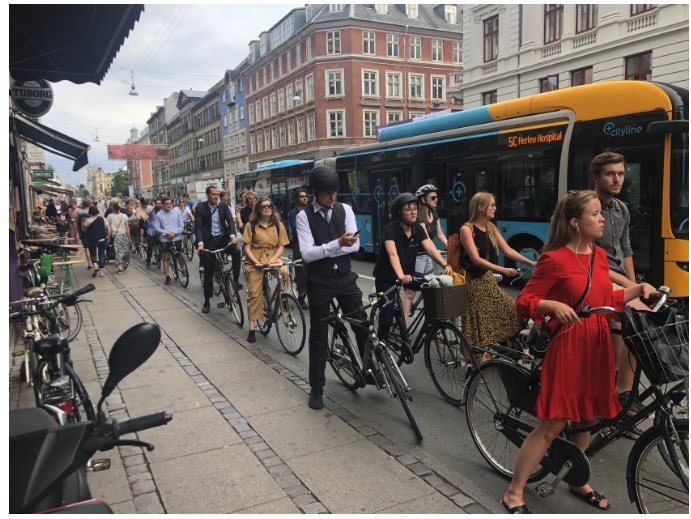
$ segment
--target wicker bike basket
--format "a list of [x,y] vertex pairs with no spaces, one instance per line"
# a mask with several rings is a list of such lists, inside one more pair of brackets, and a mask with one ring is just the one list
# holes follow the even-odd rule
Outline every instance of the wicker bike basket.
[[426,287],[421,288],[424,302],[424,310],[426,318],[431,319],[450,319],[464,315],[467,307],[467,289],[466,285],[456,285],[456,286],[432,288]]
[[658,385],[672,383],[689,377],[688,337],[688,317],[654,328],[630,334],[624,337],[625,342],[630,351],[632,351],[640,364],[643,372],[652,385]]

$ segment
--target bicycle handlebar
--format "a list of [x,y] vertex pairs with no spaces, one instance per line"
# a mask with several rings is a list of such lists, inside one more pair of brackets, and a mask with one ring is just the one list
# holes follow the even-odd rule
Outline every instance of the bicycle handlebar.
[[[514,270],[518,271],[517,272],[517,275],[513,277],[509,283],[510,286],[513,286],[515,282],[516,282],[520,279],[522,279],[522,276],[525,271],[525,269],[519,268]],[[499,282],[503,281],[504,277],[502,274],[493,272],[493,275],[497,282]]]
[[166,412],[159,412],[140,417],[123,421],[121,422],[114,421],[112,427],[114,437],[116,438],[123,435],[140,431],[164,425],[172,420],[172,415]]
[[[624,314],[613,307],[606,306],[596,307],[586,306],[576,312],[579,317],[589,317],[594,314],[603,313],[612,313],[620,316]],[[657,302],[651,310],[653,312],[659,311],[666,303],[671,292],[669,288],[665,286],[658,287],[657,293],[659,297]],[[647,301],[652,303],[652,297]]]
[[[68,306],[73,306],[78,302],[78,297],[95,290],[95,286],[91,282],[89,284],[71,293],[51,296],[47,296],[44,291],[40,296],[32,298],[27,298],[9,303],[10,306],[21,304],[30,304],[42,307],[54,307],[61,303]],[[12,319],[14,315],[20,316],[37,315],[41,311],[33,311],[22,310],[9,315]]]

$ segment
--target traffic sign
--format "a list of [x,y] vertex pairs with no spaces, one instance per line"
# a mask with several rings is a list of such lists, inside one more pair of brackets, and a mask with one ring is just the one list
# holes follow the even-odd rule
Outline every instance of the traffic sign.
[[38,183],[43,180],[49,180],[54,178],[54,170],[42,169],[32,170],[32,183]]

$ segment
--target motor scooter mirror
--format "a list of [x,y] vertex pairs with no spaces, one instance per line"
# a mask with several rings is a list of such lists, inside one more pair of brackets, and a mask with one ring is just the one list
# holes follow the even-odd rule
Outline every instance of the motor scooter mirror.
[[103,386],[102,395],[97,407],[99,416],[101,415],[101,407],[103,402],[124,378],[143,364],[156,350],[160,341],[161,333],[157,325],[150,323],[140,323],[125,331],[117,340],[111,350],[108,361],[109,367],[109,374]]

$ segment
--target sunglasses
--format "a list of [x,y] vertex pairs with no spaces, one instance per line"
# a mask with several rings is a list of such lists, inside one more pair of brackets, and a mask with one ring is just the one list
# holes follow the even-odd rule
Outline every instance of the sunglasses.
[[273,205],[271,204],[263,204],[259,206],[261,207],[259,208],[264,209],[272,209],[273,207]]
[[432,200],[438,200],[438,196],[434,195],[436,196],[430,196],[429,199]]

